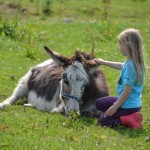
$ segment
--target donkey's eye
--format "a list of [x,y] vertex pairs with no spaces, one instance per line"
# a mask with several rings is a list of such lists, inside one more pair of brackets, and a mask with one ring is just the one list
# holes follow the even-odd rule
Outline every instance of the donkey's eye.
[[66,80],[64,80],[64,83],[67,85],[69,85],[69,82]]
[[82,78],[76,78],[76,81],[82,81]]

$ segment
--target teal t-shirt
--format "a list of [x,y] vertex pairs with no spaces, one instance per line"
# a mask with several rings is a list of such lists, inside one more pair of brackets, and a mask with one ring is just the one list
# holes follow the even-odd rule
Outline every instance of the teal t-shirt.
[[120,96],[124,89],[125,84],[126,85],[128,85],[132,86],[132,89],[130,94],[126,101],[125,101],[121,107],[122,108],[135,108],[140,107],[142,106],[142,102],[141,99],[142,95],[143,85],[140,85],[135,83],[136,79],[135,69],[134,64],[132,60],[127,60],[129,61],[124,62],[122,68],[122,72],[121,70],[120,77],[118,83],[117,90],[118,96]]

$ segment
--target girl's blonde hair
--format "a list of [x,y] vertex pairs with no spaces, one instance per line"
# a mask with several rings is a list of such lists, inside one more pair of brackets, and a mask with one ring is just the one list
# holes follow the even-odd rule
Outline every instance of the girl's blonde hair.
[[139,31],[140,30],[130,28],[130,29],[125,30],[119,34],[118,39],[119,41],[124,43],[126,45],[129,55],[130,59],[133,60],[135,68],[136,74],[136,83],[141,84],[143,84],[144,80],[145,70],[144,60],[143,53],[143,47],[141,35]]

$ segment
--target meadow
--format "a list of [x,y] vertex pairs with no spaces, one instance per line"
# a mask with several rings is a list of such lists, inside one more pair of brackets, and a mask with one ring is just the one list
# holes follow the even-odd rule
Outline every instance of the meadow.
[[[134,131],[128,128],[121,127],[113,128],[104,128],[96,124],[98,119],[80,117],[76,119],[72,118],[67,119],[63,114],[53,114],[36,110],[36,109],[24,107],[21,100],[16,104],[0,111],[0,149],[3,150],[85,150],[135,150],[150,150],[150,116],[149,118],[150,107],[150,48],[150,0],[63,0],[6,0],[0,0],[0,103],[11,94],[19,79],[27,72],[29,68],[49,58],[43,47],[46,45],[57,52],[69,57],[78,49],[84,52],[89,53],[94,46],[94,51],[95,57],[115,61],[124,61],[125,59],[120,53],[118,48],[117,37],[120,32],[127,28],[135,28],[140,30],[143,38],[146,69],[146,77],[142,100],[143,104],[141,111],[143,115],[143,129]],[[100,66],[105,74],[112,95],[116,95],[116,86],[118,77],[120,72],[104,66]]]

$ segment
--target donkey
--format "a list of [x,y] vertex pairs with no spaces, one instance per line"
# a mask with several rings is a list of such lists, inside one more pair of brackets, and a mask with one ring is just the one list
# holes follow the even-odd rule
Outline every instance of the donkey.
[[79,51],[76,51],[73,57],[69,58],[59,54],[45,46],[45,49],[52,59],[47,60],[44,62],[32,68],[21,78],[12,95],[0,104],[0,108],[3,109],[7,106],[15,103],[20,98],[26,97],[28,103],[23,105],[34,107],[39,110],[56,113],[65,113],[68,117],[68,112],[74,110],[81,113],[81,115],[90,114],[91,117],[99,113],[95,106],[95,99],[109,95],[109,88],[106,81],[105,77],[103,73],[99,68],[99,64],[95,61],[93,56]]

